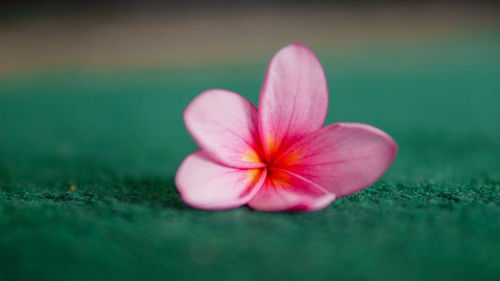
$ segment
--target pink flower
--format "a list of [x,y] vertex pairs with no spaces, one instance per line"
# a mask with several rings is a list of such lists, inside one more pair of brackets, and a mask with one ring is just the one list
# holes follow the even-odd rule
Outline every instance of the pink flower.
[[282,48],[271,60],[261,89],[258,109],[245,98],[227,90],[213,89],[203,92],[190,103],[183,114],[187,129],[201,149],[187,156],[178,169],[175,181],[182,198],[188,205],[198,208],[212,210],[234,208],[247,204],[252,208],[264,211],[282,211],[291,210],[314,211],[326,207],[337,197],[349,195],[370,185],[383,175],[395,158],[398,146],[391,137],[382,131],[369,125],[354,123],[337,123],[323,127],[328,107],[328,90],[323,68],[312,50],[302,43],[293,43]]

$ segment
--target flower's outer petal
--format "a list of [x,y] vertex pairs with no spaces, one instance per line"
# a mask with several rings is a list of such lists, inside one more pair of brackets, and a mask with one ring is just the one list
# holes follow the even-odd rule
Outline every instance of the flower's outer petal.
[[246,204],[257,193],[265,179],[266,175],[265,169],[240,169],[224,166],[210,159],[204,152],[199,150],[189,155],[182,163],[176,173],[175,182],[178,190],[184,202],[189,205],[196,208],[213,210],[235,208]]
[[190,102],[184,112],[184,119],[187,129],[200,148],[215,160],[225,165],[237,168],[253,168],[266,166],[259,160],[262,154],[257,125],[257,120],[258,116],[257,109],[245,98],[235,93],[226,90],[216,89],[212,89],[203,92]]
[[299,176],[285,170],[277,169],[271,169],[265,181],[259,191],[248,204],[252,208],[263,211],[316,211],[325,208],[335,199],[335,195],[327,192],[317,185]]
[[356,123],[337,123],[325,127],[295,144],[277,160],[277,166],[303,176],[338,196],[345,196],[360,190],[370,185],[380,178],[393,162],[397,152],[397,145],[389,135],[382,131],[369,125]]
[[319,61],[311,49],[302,43],[292,43],[278,51],[271,60],[260,92],[259,109],[259,129],[262,144],[268,160],[286,149],[289,145],[323,126],[328,111],[328,89],[324,71]]

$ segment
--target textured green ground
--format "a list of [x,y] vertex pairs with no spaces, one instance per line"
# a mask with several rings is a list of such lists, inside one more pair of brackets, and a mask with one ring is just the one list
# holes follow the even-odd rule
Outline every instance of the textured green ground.
[[[204,89],[218,87],[240,92],[255,102],[269,54],[252,64],[195,68],[81,70],[72,68],[6,76],[0,80],[0,280],[356,280],[500,280],[500,102],[500,37],[497,32],[462,36],[412,45],[375,44],[334,53],[319,53],[326,69],[331,93],[331,106],[327,122],[354,121],[370,123],[383,129],[394,137],[400,148],[397,159],[386,175],[370,188],[349,197],[339,199],[323,211],[315,213],[259,213],[247,208],[217,212],[198,211],[187,207],[180,200],[173,184],[174,171],[184,156],[196,148],[182,125],[181,114],[188,101]],[[72,184],[78,190],[69,191]]]

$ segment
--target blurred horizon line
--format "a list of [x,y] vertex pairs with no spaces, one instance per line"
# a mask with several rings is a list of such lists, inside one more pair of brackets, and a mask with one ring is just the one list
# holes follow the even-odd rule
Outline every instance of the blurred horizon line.
[[280,47],[291,42],[302,41],[320,50],[335,50],[372,42],[416,42],[446,37],[460,32],[482,30],[496,30],[500,24],[497,5],[487,3],[452,5],[448,3],[403,4],[387,6],[374,4],[368,5],[325,5],[320,2],[313,5],[280,7],[270,6],[265,9],[238,9],[202,11],[198,10],[183,11],[118,12],[111,14],[102,13],[14,18],[0,21],[0,74],[28,71],[49,67],[70,65],[75,66],[110,66],[123,65],[127,66],[162,65],[197,65],[218,62],[230,63],[245,58],[252,58]]

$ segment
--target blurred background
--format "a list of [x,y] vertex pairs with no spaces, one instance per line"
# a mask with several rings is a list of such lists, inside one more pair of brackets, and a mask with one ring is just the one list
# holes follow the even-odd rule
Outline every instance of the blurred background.
[[2,8],[0,22],[0,49],[1,149],[3,154],[41,153],[63,159],[86,156],[122,163],[130,171],[157,169],[164,174],[172,174],[182,157],[195,148],[182,126],[181,111],[195,95],[208,88],[224,88],[238,92],[256,102],[267,62],[279,48],[291,42],[303,41],[316,51],[325,68],[331,93],[331,108],[328,121],[354,121],[371,123],[389,132],[402,141],[433,142],[425,135],[436,134],[456,143],[464,136],[482,138],[497,137],[500,126],[497,112],[499,91],[500,33],[499,6],[491,2],[373,1],[214,1],[61,1],[12,1]]
[[[487,1],[166,1],[9,1],[0,8],[0,227],[0,278],[85,280],[99,278],[127,280],[146,276],[163,280],[167,271],[173,279],[211,280],[208,276],[231,280],[271,280],[284,276],[291,280],[328,279],[329,274],[355,280],[378,279],[498,280],[500,264],[498,205],[500,185],[500,5]],[[258,215],[246,209],[214,214],[193,211],[182,204],[173,185],[173,175],[184,157],[197,148],[183,127],[182,110],[198,93],[210,88],[222,88],[241,93],[255,104],[268,61],[282,45],[301,40],[316,52],[326,71],[330,92],[330,106],[327,123],[343,121],[369,123],[389,133],[400,144],[398,158],[379,183],[353,197],[339,199],[324,212],[306,217]],[[245,270],[235,272],[229,264],[246,264]],[[308,224],[313,233],[301,227]],[[296,246],[306,240],[307,247]],[[270,275],[259,273],[263,267]]]

